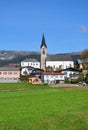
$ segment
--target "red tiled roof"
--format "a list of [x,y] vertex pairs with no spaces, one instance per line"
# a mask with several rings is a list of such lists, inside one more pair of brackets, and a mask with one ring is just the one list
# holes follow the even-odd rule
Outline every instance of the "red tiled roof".
[[43,72],[44,75],[64,75],[64,73],[58,72]]

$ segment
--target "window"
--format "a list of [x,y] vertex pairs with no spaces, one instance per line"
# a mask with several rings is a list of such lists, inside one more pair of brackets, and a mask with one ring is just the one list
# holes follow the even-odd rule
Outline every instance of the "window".
[[43,54],[45,54],[45,49],[43,47]]
[[67,72],[64,72],[65,75],[67,75]]
[[24,63],[21,64],[24,65]]
[[17,78],[14,78],[14,80],[17,80]]
[[15,74],[17,74],[17,72],[12,73]]
[[62,74],[61,76],[60,74],[60,78],[63,78]]
[[53,78],[53,75],[51,75],[51,78]]
[[47,78],[50,76],[46,75],[46,79]]
[[55,65],[53,65],[53,69],[55,69]]
[[8,74],[6,73],[8,72],[3,72],[4,75]]
[[58,78],[58,75],[55,75],[56,78]]
[[30,66],[30,63],[28,63],[28,66]]
[[3,78],[4,77],[1,77],[1,81]]
[[45,54],[45,51],[43,51],[43,54]]
[[8,72],[9,75],[13,74],[11,73],[13,72]]

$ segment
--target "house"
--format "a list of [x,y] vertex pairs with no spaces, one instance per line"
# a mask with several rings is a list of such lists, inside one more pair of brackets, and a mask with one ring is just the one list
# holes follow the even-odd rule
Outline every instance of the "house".
[[59,72],[43,72],[41,75],[41,82],[50,83],[64,83],[65,77],[63,73]]
[[78,61],[79,68],[82,69],[83,67],[83,63],[81,59],[76,60]]
[[78,59],[78,61],[79,67],[84,75],[88,74],[88,59]]
[[71,67],[69,68],[64,69],[60,72],[64,73],[66,79],[67,78],[78,78],[79,76],[80,71],[74,68]]
[[28,66],[23,66],[25,67],[20,67],[21,75],[30,75],[34,69],[34,67]]
[[0,67],[0,82],[18,82],[20,78],[20,72],[19,68],[15,67],[16,68],[12,67]]
[[79,59],[77,60],[79,65],[80,69],[84,69],[85,68],[83,67],[88,68],[88,59]]
[[35,68],[30,66],[26,66],[24,67],[20,67],[21,75],[27,75],[25,74],[29,75],[33,73],[35,74],[36,73],[40,73],[45,71],[38,68]]
[[21,61],[21,67],[25,67],[26,65],[26,67],[30,66],[36,68],[40,68],[40,62],[36,59],[28,58],[30,59],[26,59],[23,61]]

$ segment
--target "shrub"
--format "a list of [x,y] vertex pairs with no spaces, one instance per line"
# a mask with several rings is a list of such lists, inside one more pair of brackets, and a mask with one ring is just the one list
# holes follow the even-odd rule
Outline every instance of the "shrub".
[[88,75],[87,73],[85,80],[85,81],[88,85]]
[[21,74],[20,79],[22,81],[27,81],[28,83],[28,76],[22,76]]
[[66,77],[65,82],[66,84],[70,84],[72,82],[67,78]]
[[78,83],[78,79],[71,79],[71,83],[73,84],[77,84]]

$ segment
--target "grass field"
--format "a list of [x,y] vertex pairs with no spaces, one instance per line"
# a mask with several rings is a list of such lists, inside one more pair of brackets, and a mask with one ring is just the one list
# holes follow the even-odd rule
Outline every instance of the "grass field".
[[88,90],[86,89],[81,90],[71,89],[63,89],[59,88],[57,89],[53,89],[50,87],[46,85],[42,85],[40,86],[36,85],[32,86],[25,83],[15,83],[9,84],[11,83],[6,84],[2,83],[1,85],[0,83],[0,130],[88,130]]

